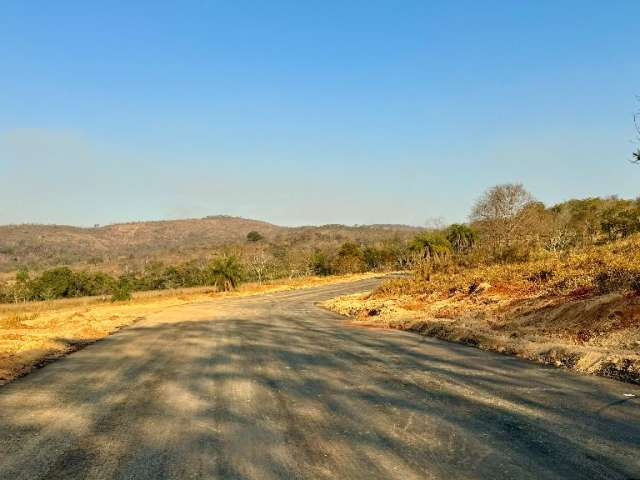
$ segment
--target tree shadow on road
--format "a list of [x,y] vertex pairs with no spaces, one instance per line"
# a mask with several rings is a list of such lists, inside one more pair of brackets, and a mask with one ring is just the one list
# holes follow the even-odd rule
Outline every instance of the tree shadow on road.
[[340,319],[312,306],[256,312],[258,303],[230,317],[132,327],[0,390],[0,478],[24,478],[369,478],[631,478],[640,475],[637,450],[640,440],[640,414],[629,404],[598,410],[614,400],[610,381],[577,376],[497,355],[400,332],[375,331],[344,326]]

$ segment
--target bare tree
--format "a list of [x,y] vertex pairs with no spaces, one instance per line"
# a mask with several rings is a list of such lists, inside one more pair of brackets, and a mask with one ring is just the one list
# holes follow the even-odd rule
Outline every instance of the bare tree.
[[562,251],[575,244],[578,236],[576,229],[571,227],[572,216],[570,210],[566,208],[556,208],[551,217],[550,224],[551,229],[545,246],[549,251],[556,252]]
[[268,270],[269,266],[269,260],[263,249],[260,249],[253,254],[250,259],[249,264],[250,270],[255,274],[257,278],[259,283],[262,284],[264,277]]
[[501,254],[505,249],[510,247],[515,241],[519,239],[519,235],[527,234],[526,227],[535,209],[531,208],[535,203],[534,197],[520,184],[501,184],[488,189],[476,202],[470,215],[470,220],[480,231],[491,246],[495,254]]

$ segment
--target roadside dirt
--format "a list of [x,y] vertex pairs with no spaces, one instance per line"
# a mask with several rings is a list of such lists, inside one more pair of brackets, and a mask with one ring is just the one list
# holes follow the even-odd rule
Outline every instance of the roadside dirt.
[[633,383],[640,383],[640,296],[618,293],[582,298],[571,296],[537,296],[514,298],[510,293],[488,285],[472,293],[460,293],[440,299],[422,301],[412,296],[382,298],[363,293],[337,298],[323,303],[326,308],[354,318],[355,323],[410,331],[487,350],[508,354],[582,373],[599,375]]

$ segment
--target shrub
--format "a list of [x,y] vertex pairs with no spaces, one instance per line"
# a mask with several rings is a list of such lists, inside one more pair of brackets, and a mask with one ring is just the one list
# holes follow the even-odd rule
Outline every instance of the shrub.
[[233,255],[227,256],[225,255],[214,260],[208,265],[206,274],[208,283],[214,285],[220,290],[227,291],[235,289],[243,281],[244,273],[243,268],[238,258]]
[[601,229],[607,236],[609,240],[619,239],[640,231],[640,207],[635,206],[635,208],[612,207],[605,211],[601,223]]
[[246,237],[249,242],[257,242],[263,239],[264,238],[259,232],[255,231],[250,231],[247,235]]
[[31,297],[38,300],[49,300],[59,298],[65,298],[75,296],[77,289],[77,284],[73,272],[67,267],[60,267],[43,272],[38,278],[30,282],[29,286],[31,293]]
[[496,262],[501,263],[513,263],[526,262],[529,258],[530,254],[530,250],[524,245],[512,244],[501,249],[495,252],[492,259]]
[[353,242],[346,242],[341,245],[333,262],[333,271],[339,273],[355,273],[364,271],[366,268],[363,252],[360,246]]
[[614,267],[599,272],[594,276],[593,283],[599,293],[608,293],[629,288],[634,291],[640,286],[640,273],[621,267]]
[[8,283],[0,281],[0,304],[3,303],[7,303],[11,302],[15,300],[12,290],[7,284]]
[[388,260],[387,256],[383,250],[373,247],[365,247],[362,251],[362,258],[365,264],[367,270],[375,270],[383,266]]
[[107,295],[114,289],[115,280],[110,276],[101,272],[76,272],[74,275],[74,279],[75,289],[72,296],[86,296]]
[[333,268],[330,260],[328,255],[324,252],[318,249],[312,254],[310,261],[310,268],[312,272],[316,275],[324,276],[329,275],[333,273]]
[[132,295],[132,287],[129,281],[125,279],[120,279],[113,288],[111,299],[112,302],[119,301],[126,301],[131,299]]
[[536,283],[540,282],[543,283],[549,281],[554,275],[554,271],[547,269],[542,269],[531,274],[526,278],[531,282]]

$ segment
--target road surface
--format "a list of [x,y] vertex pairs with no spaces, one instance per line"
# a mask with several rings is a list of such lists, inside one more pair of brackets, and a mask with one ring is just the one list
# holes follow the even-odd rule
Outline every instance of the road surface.
[[378,479],[533,478],[625,479],[640,478],[640,398],[624,397],[625,392],[640,395],[640,388],[604,379],[586,377],[405,332],[353,327],[344,319],[315,305],[320,300],[373,287],[375,279],[361,282],[171,308],[35,372],[0,389],[0,479],[271,479],[294,478],[325,479]]

